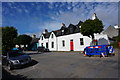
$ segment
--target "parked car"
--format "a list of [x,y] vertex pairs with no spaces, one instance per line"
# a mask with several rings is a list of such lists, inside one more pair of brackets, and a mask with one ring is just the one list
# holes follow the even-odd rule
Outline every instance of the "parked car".
[[42,46],[40,47],[38,47],[37,50],[39,52],[48,52],[49,50],[49,49]]
[[20,51],[11,51],[7,52],[7,53],[6,57],[5,55],[2,55],[2,60],[3,58],[2,62],[3,60],[3,64],[7,65],[8,69],[11,70],[15,68],[16,67],[21,67],[19,66],[24,65],[31,62],[31,57],[28,55],[27,55]]

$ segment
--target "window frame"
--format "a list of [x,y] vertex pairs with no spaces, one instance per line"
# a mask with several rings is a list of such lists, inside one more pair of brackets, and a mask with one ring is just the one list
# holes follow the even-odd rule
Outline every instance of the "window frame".
[[80,38],[80,45],[84,45],[84,38]]
[[52,46],[51,44],[51,48],[54,48],[54,42],[51,42]]
[[43,47],[43,43],[41,43],[42,48]]
[[48,48],[48,42],[46,42],[46,48]]
[[53,34],[52,33],[51,38],[53,38]]
[[42,39],[43,41],[43,37],[42,35]]
[[65,47],[65,40],[62,40],[62,46]]

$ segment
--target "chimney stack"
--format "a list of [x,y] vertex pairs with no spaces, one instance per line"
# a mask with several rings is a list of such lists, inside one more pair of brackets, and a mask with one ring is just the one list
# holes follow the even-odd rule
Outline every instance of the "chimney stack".
[[46,28],[43,32],[43,34],[46,34],[48,32]]
[[92,17],[92,20],[96,19],[97,17],[95,12]]
[[116,24],[114,26],[115,29],[118,29],[119,26]]
[[62,25],[63,26],[65,27],[65,24],[63,22]]
[[36,35],[34,34],[33,33],[32,38],[36,38]]

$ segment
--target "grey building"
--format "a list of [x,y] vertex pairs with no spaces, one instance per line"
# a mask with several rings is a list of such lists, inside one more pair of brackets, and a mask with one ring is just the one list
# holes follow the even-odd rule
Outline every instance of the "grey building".
[[107,34],[109,38],[112,38],[118,36],[119,32],[119,30],[114,28],[113,26],[109,26],[103,33],[103,34]]

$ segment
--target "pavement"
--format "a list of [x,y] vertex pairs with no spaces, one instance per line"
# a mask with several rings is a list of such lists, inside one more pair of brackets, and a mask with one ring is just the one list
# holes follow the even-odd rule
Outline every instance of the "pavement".
[[118,78],[118,49],[115,49],[115,56],[103,57],[86,57],[78,52],[48,52],[40,53],[26,52],[26,54],[30,55],[32,59],[32,62],[28,65],[21,68],[13,69],[15,70],[9,71],[4,65],[3,67],[6,71],[12,75],[17,76],[17,75],[21,75],[27,78]]

